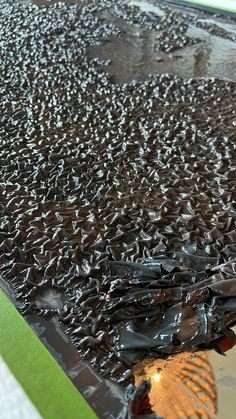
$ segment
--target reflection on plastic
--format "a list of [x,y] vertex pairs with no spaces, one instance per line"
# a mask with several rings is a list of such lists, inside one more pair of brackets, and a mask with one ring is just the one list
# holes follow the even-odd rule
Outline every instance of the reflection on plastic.
[[213,374],[212,368],[208,360],[207,354],[203,352],[189,353],[186,352],[169,358],[166,360],[161,359],[157,360],[152,359],[143,361],[134,367],[135,383],[137,386],[143,379],[150,379],[152,385],[150,393],[150,401],[155,411],[161,416],[167,419],[184,418],[215,418],[217,411],[217,395],[215,381]]
[[154,374],[151,378],[151,380],[154,380],[155,382],[159,382],[161,378],[161,374],[159,373]]

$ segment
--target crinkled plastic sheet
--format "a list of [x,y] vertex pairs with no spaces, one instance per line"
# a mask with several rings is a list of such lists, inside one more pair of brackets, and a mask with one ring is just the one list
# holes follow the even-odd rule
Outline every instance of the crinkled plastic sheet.
[[[195,255],[189,245],[183,251],[175,252],[168,257],[164,256],[150,260],[145,261],[141,264],[125,262],[111,262],[111,272],[118,276],[111,280],[110,290],[108,294],[111,300],[105,306],[104,311],[107,315],[107,321],[115,324],[116,333],[119,337],[116,347],[117,352],[128,361],[132,362],[141,360],[150,356],[157,356],[206,347],[231,332],[227,328],[234,325],[236,320],[235,311],[236,304],[235,261],[214,267],[210,263],[216,264],[217,259],[199,251]],[[208,260],[208,265],[203,266]]]

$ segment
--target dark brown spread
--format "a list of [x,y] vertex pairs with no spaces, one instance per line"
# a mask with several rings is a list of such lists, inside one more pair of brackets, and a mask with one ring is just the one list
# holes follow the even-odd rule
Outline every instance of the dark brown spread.
[[155,13],[146,13],[121,1],[94,1],[71,5],[60,3],[44,6],[1,1],[0,87],[1,91],[0,152],[1,173],[0,270],[2,278],[14,293],[18,307],[25,314],[33,313],[40,317],[56,317],[66,328],[81,357],[88,361],[104,377],[121,384],[132,382],[132,364],[147,357],[161,357],[181,351],[210,347],[227,335],[236,318],[236,235],[235,231],[236,213],[236,149],[235,20],[231,18],[212,18],[205,14],[184,13],[162,5],[156,6]]

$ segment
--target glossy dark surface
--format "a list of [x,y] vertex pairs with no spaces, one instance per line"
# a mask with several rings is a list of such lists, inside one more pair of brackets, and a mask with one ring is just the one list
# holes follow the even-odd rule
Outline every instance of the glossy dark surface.
[[[200,16],[155,6],[155,14],[147,14],[122,3],[105,2],[84,2],[78,7],[59,4],[49,8],[2,2],[1,99],[1,165],[1,271],[5,289],[13,293],[20,310],[28,316],[36,316],[40,321],[33,321],[40,334],[42,320],[43,334],[60,323],[77,349],[79,355],[104,377],[123,385],[133,381],[132,366],[135,360],[215,345],[235,322],[235,226],[235,101],[235,24],[233,19]],[[59,350],[46,338],[51,350],[70,375],[66,352],[69,342]],[[99,377],[92,373],[91,379],[99,382]],[[126,353],[130,348],[135,353],[130,357]]]

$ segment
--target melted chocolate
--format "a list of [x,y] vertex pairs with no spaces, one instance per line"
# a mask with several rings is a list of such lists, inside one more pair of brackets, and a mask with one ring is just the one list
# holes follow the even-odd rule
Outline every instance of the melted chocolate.
[[[119,66],[116,62],[116,73],[109,75],[110,63],[106,57],[99,56],[98,51],[129,36],[145,38],[145,33],[154,34],[152,54],[179,51],[182,55],[195,47],[200,61],[206,46],[200,36],[191,37],[191,30],[205,29],[212,42],[224,41],[229,48],[235,39],[235,24],[233,18],[225,23],[228,30],[208,21],[205,15],[184,14],[159,5],[159,15],[145,13],[123,3],[103,0],[71,5],[60,3],[50,6],[25,5],[1,1],[2,48],[0,52],[1,92],[1,196],[0,269],[4,281],[13,292],[22,313],[33,313],[43,317],[56,317],[66,328],[80,355],[105,377],[123,384],[132,382],[132,364],[145,357],[163,356],[180,351],[208,347],[225,335],[236,319],[235,272],[236,243],[235,226],[235,166],[236,86],[233,80],[214,78],[181,78],[175,74],[155,74],[147,80],[137,71],[137,80],[117,84]],[[163,55],[167,69],[172,56]],[[226,75],[230,78],[231,70],[226,66]]]

